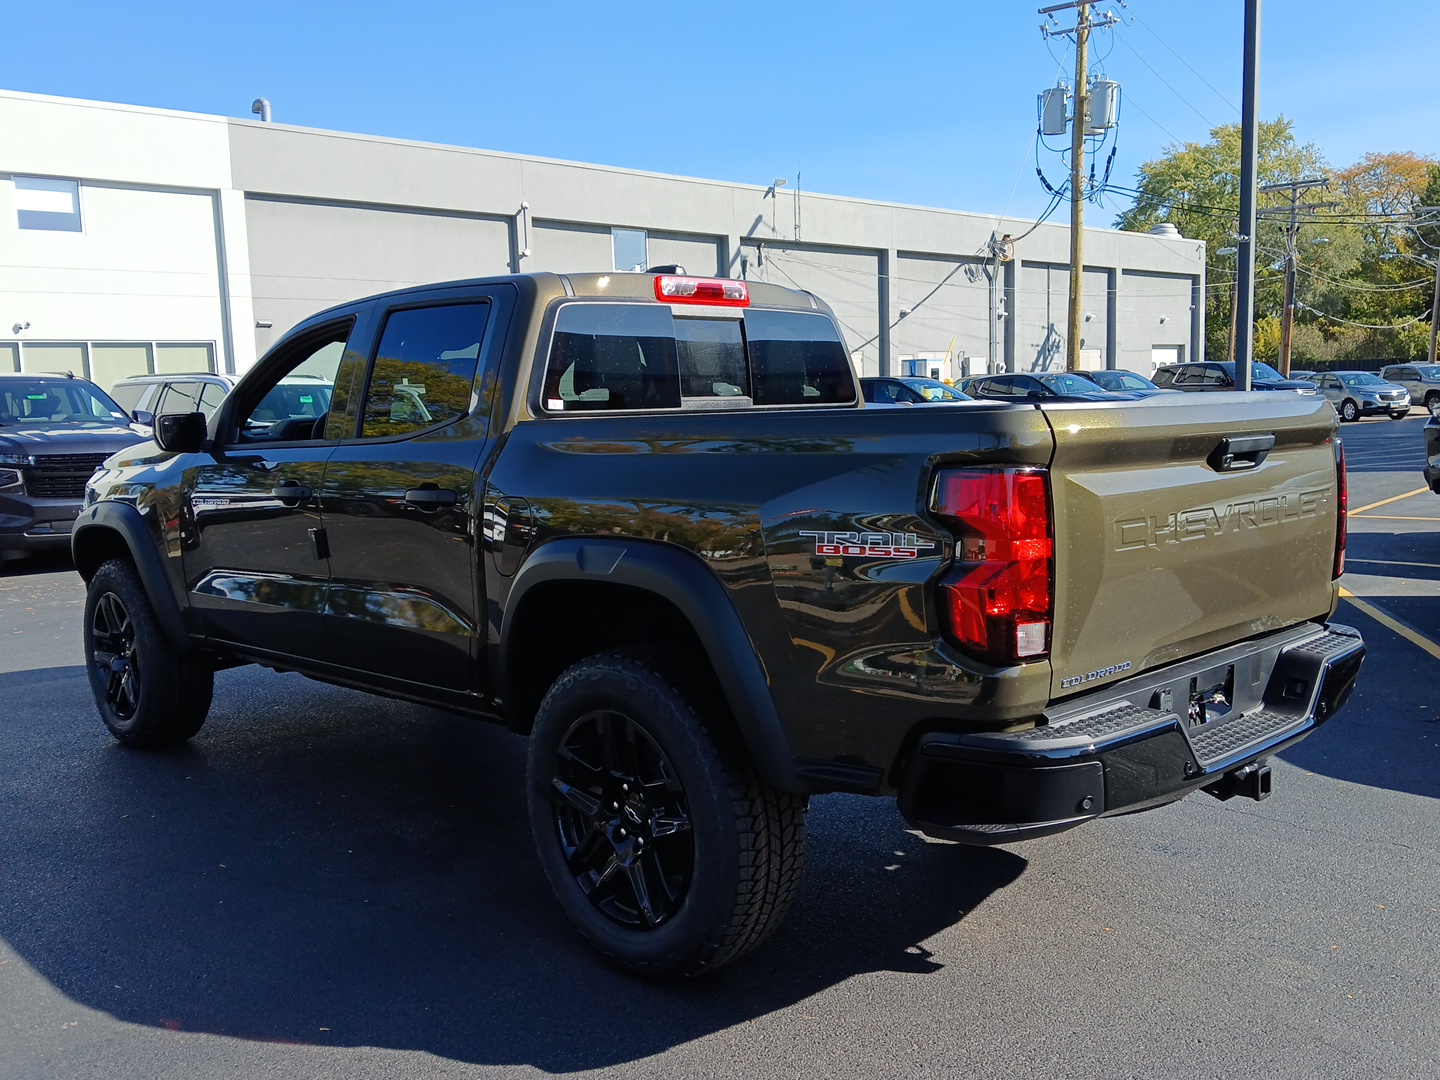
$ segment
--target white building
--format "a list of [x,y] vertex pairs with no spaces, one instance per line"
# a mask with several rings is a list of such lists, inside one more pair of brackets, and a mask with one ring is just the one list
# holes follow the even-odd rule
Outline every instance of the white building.
[[[126,373],[207,369],[243,372],[287,327],[320,308],[363,295],[431,281],[532,270],[591,271],[680,263],[693,273],[744,276],[809,288],[832,304],[866,373],[940,370],[946,378],[984,367],[1026,370],[1064,364],[1068,282],[1068,225],[1043,224],[1014,246],[1013,258],[996,264],[984,253],[991,238],[1028,232],[1025,221],[603,167],[219,117],[0,90],[0,370],[73,370],[107,386]],[[1087,229],[1083,347],[1090,364],[1149,371],[1154,363],[1201,355],[1205,250],[1196,240]],[[1000,281],[993,291],[987,276],[998,266]]]

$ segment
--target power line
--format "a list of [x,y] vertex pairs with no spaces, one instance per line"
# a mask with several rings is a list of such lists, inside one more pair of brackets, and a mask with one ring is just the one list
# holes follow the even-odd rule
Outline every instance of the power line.
[[1141,25],[1163,46],[1173,55],[1233,111],[1238,114],[1241,110],[1213,85],[1178,52],[1173,48],[1123,0],[1118,0],[1121,6],[1130,16],[1133,20]]
[[1151,64],[1120,35],[1116,33],[1115,38],[1131,52],[1166,87],[1212,129],[1219,125],[1206,116],[1192,103],[1163,77]]

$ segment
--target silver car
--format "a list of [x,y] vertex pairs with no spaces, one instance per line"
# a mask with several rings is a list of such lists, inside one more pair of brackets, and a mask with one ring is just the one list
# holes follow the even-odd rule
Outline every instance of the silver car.
[[1380,378],[1403,386],[1409,393],[1412,403],[1423,406],[1433,414],[1440,408],[1440,365],[1422,364],[1400,364],[1381,367]]
[[1356,371],[1321,372],[1310,377],[1320,391],[1334,406],[1342,421],[1354,421],[1363,416],[1388,415],[1393,419],[1401,419],[1409,413],[1411,399],[1408,390],[1400,384],[1386,381],[1372,372]]

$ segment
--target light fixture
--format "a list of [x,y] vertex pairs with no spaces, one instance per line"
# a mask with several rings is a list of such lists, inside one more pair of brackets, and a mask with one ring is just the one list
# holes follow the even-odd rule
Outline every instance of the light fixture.
[[1093,321],[1095,317],[1094,313],[1084,313],[1084,321],[1088,322]]
[[12,328],[12,333],[17,335],[23,331],[30,328],[31,324],[28,320],[22,323],[16,322]]
[[1162,324],[1168,322],[1168,315],[1161,315],[1158,321]]

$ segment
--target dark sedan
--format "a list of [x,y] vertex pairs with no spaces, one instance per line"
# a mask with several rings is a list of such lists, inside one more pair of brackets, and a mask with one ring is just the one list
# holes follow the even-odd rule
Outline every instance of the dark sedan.
[[1170,393],[1175,391],[1158,386],[1149,379],[1127,370],[1119,369],[1097,369],[1099,370],[1081,371],[1076,373],[1089,379],[1107,390],[1131,393],[1144,397],[1162,393]]
[[969,396],[938,380],[922,377],[898,377],[883,376],[862,378],[860,382],[863,397],[867,403],[882,404],[941,404],[967,401],[972,400]]
[[1042,372],[1033,374],[1017,373],[988,376],[968,380],[965,384],[966,391],[975,397],[1016,401],[1022,400],[1035,401],[1039,400],[1100,401],[1135,400],[1139,395],[1126,392],[1116,392],[1104,389],[1091,380],[1072,372]]
[[[1193,392],[1234,390],[1236,386],[1236,364],[1232,362],[1195,362],[1163,366],[1155,372],[1153,380],[1158,387]],[[1253,390],[1268,391],[1288,390],[1312,396],[1317,392],[1315,384],[1307,381],[1287,379],[1268,364],[1259,361],[1251,363],[1251,385]]]

